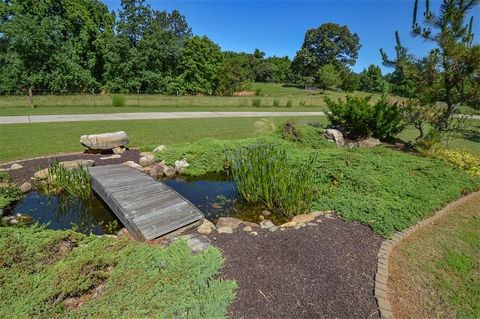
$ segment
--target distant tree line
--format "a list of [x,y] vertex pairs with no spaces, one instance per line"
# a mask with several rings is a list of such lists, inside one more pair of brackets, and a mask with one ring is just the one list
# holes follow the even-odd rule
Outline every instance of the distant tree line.
[[230,94],[241,88],[245,81],[284,82],[290,67],[290,58],[265,57],[264,53],[257,49],[253,54],[228,52],[222,52],[219,46],[208,38],[193,35],[184,16],[175,10],[171,12],[154,10],[142,0],[122,0],[118,13],[110,12],[105,4],[98,0],[13,0],[0,2],[0,92],[24,91],[29,92],[39,90],[58,93],[75,91],[150,92],[173,94]]

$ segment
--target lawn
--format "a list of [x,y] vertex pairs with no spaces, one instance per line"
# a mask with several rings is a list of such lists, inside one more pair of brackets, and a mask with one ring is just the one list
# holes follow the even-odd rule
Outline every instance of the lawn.
[[[395,231],[405,229],[420,220],[430,215],[447,203],[456,199],[462,195],[480,188],[480,178],[471,176],[459,169],[441,161],[386,148],[382,146],[368,149],[352,149],[338,148],[320,136],[321,131],[308,125],[300,126],[302,139],[294,141],[277,131],[259,137],[232,141],[211,139],[205,139],[191,143],[184,143],[168,147],[166,151],[158,154],[158,159],[171,163],[180,158],[185,158],[191,165],[184,173],[194,175],[201,175],[213,172],[222,171],[225,165],[225,151],[255,143],[269,144],[286,150],[292,166],[301,164],[312,154],[316,156],[315,168],[316,178],[316,186],[319,192],[313,202],[312,208],[318,210],[335,210],[346,220],[359,221],[372,227],[375,232],[387,237]],[[290,172],[295,175],[295,169]]]
[[[82,122],[39,123],[0,125],[0,162],[44,155],[50,155],[71,152],[82,151],[86,149],[79,144],[80,135],[118,131],[123,130],[127,132],[131,141],[129,147],[141,147],[148,150],[162,144],[167,144],[193,141],[206,137],[220,137],[226,139],[236,139],[254,136],[260,134],[255,129],[253,124],[261,118],[216,118],[212,119],[188,119],[154,120],[116,121]],[[288,119],[283,117],[276,117],[271,120],[278,124]],[[318,117],[315,120],[326,121],[326,119]]]
[[480,318],[480,194],[476,194],[467,201],[453,208],[444,216],[401,243],[393,252],[390,264],[390,284],[395,314],[400,318],[428,318],[434,313],[436,318]]
[[189,318],[225,318],[228,304],[234,300],[236,285],[234,281],[214,279],[223,263],[219,250],[211,247],[197,256],[192,256],[186,242],[180,240],[165,248],[129,240],[85,235],[71,231],[56,231],[44,230],[38,227],[26,228],[0,227],[0,318]]
[[[246,89],[253,91],[261,89],[261,96],[169,96],[154,94],[125,94],[126,104],[122,107],[112,107],[112,95],[104,94],[44,95],[35,95],[34,100],[37,108],[31,109],[26,95],[8,96],[0,96],[0,116],[11,115],[70,114],[106,113],[133,112],[210,111],[320,111],[325,109],[325,104],[323,100],[325,96],[336,97],[344,97],[345,93],[330,91],[322,92],[318,90],[306,90],[290,87],[285,87],[279,84],[267,83],[253,83]],[[253,106],[253,100],[260,100],[260,106]],[[356,92],[355,95],[369,95],[363,92]],[[291,100],[291,107],[286,106]],[[276,102],[278,106],[273,107]]]

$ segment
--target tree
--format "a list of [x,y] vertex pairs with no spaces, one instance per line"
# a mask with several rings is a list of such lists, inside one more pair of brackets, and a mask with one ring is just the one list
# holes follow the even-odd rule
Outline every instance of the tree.
[[102,2],[94,0],[86,0],[76,1],[72,0],[58,1],[47,0],[29,1],[12,0],[3,2],[0,7],[1,25],[0,23],[1,60],[6,61],[9,65],[1,64],[0,69],[1,78],[11,79],[15,76],[14,86],[23,88],[29,95],[30,102],[33,107],[33,100],[32,96],[35,89],[45,89],[57,92],[76,89],[89,89],[97,86],[103,72],[103,59],[100,48],[102,35],[110,31],[113,25],[113,17]]
[[398,31],[396,31],[395,34],[396,44],[395,48],[396,54],[396,60],[389,60],[387,55],[381,48],[380,51],[384,66],[393,67],[394,71],[389,76],[390,89],[392,93],[401,96],[411,98],[415,96],[416,83],[416,79],[418,75],[418,63],[415,63],[414,58],[410,55],[408,53],[407,49],[402,45]]
[[318,71],[315,76],[315,83],[321,90],[331,89],[339,85],[341,80],[337,69],[334,65],[330,64],[326,64],[321,67]]
[[358,52],[361,46],[359,42],[359,36],[355,33],[351,33],[347,26],[343,26],[333,23],[326,23],[317,28],[308,30],[305,35],[304,41],[301,48],[297,53],[295,58],[292,63],[292,71],[303,77],[314,76],[321,66],[331,64],[339,68],[345,67],[349,65],[354,65],[358,56]]
[[218,76],[222,66],[223,58],[221,52],[220,47],[206,37],[194,36],[186,41],[179,62],[179,69],[180,73],[177,80],[183,83],[185,92],[189,94],[212,94],[216,91]]
[[[480,2],[479,0],[443,0],[438,14],[434,14],[430,9],[429,0],[425,1],[424,19],[420,24],[417,19],[418,7],[418,0],[414,2],[412,28],[411,33],[413,37],[419,37],[435,46],[426,57],[418,59],[418,74],[415,78],[415,87],[414,94],[416,107],[429,108],[434,111],[434,116],[428,111],[418,113],[430,114],[426,119],[436,132],[442,134],[448,132],[456,120],[455,115],[461,105],[468,105],[479,108],[480,102],[480,46],[473,43],[474,35],[474,21],[473,16],[469,18],[469,14]],[[395,65],[403,61],[396,59]]]
[[359,89],[360,87],[360,76],[356,73],[355,73],[350,70],[345,68],[341,72],[341,87],[343,91],[348,92],[353,92]]
[[236,92],[241,90],[246,79],[245,72],[238,60],[233,59],[224,62],[220,71],[218,75],[218,85],[216,91],[217,94],[226,95],[231,95]]
[[383,78],[382,73],[380,67],[372,64],[368,68],[363,70],[360,75],[360,88],[362,91],[374,93],[386,93],[388,90],[388,86],[387,82]]

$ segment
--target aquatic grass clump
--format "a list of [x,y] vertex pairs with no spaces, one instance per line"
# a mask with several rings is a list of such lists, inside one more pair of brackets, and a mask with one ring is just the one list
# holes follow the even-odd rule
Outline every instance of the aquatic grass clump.
[[92,193],[90,176],[87,171],[81,166],[78,168],[69,170],[58,162],[55,162],[48,170],[48,178],[39,184],[40,190],[48,195],[53,194],[63,193],[82,199],[87,199],[91,197]]
[[314,163],[316,158],[309,156],[306,160],[299,163],[293,163],[288,160],[285,150],[269,144],[253,144],[245,147],[239,147],[232,151],[228,157],[230,164],[230,170],[237,187],[239,195],[245,200],[250,203],[262,203],[270,210],[288,217],[302,213],[309,212],[310,206],[316,192]]

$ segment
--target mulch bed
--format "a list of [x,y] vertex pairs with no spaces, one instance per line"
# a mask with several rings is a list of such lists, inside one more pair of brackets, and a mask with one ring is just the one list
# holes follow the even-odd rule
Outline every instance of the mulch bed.
[[[21,169],[8,171],[13,182],[19,185],[27,181],[29,181],[36,171],[49,167],[56,161],[60,162],[80,159],[95,160],[94,166],[118,164],[128,161],[133,161],[138,163],[140,151],[138,150],[126,150],[121,156],[121,158],[117,159],[100,160],[100,157],[106,157],[113,154],[95,154],[83,153],[63,155],[42,158],[16,162],[24,167]],[[9,168],[11,164],[6,165],[0,165],[0,168]]]
[[345,222],[337,218],[333,219],[323,218],[322,222],[316,226],[309,226],[296,230],[290,229],[272,232],[260,230],[258,236],[252,236],[238,229],[233,234],[209,235],[213,244],[222,250],[225,261],[225,266],[222,271],[222,277],[236,280],[239,286],[236,299],[229,309],[230,318],[380,318],[378,308],[374,296],[374,278],[377,261],[377,255],[382,239],[365,226],[357,223]]

